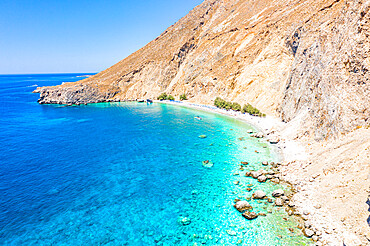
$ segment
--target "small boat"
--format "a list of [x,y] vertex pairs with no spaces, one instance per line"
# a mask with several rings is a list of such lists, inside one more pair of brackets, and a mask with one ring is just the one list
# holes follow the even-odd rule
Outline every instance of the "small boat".
[[194,119],[201,120],[203,119],[199,116],[195,116],[197,117],[194,117]]
[[138,99],[137,102],[142,103],[144,102],[144,99]]
[[153,100],[149,99],[146,99],[146,101],[148,104],[153,103]]

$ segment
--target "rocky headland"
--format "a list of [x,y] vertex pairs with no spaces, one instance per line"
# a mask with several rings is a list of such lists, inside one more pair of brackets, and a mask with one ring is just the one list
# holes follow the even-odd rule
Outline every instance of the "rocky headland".
[[[370,171],[370,37],[370,1],[350,0],[269,0],[206,0],[144,47],[113,66],[93,76],[74,83],[67,83],[58,86],[38,88],[34,91],[40,93],[39,104],[80,104],[138,99],[155,99],[162,91],[177,97],[185,93],[190,102],[211,105],[217,96],[242,104],[249,103],[268,115],[262,119],[250,119],[251,123],[260,125],[266,137],[279,139],[277,145],[284,152],[285,160],[279,168],[283,179],[290,182],[297,192],[292,199],[296,209],[306,218],[308,230],[320,231],[320,241],[332,245],[370,245],[369,213]],[[299,149],[291,147],[300,145]]]

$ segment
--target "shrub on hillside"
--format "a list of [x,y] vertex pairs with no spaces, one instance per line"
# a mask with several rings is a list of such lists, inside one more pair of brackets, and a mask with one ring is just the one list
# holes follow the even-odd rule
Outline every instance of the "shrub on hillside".
[[249,113],[247,114],[263,117],[267,116],[261,112],[256,108],[249,104],[245,105],[244,105],[242,109],[242,113]]
[[166,93],[164,93],[160,94],[160,96],[156,99],[161,100],[167,100],[168,97]]
[[214,105],[219,108],[225,108],[226,101],[220,98],[221,97],[216,97],[215,102],[214,100]]
[[227,111],[228,110],[232,109],[232,105],[234,105],[230,102],[226,101],[224,107]]
[[238,103],[234,102],[233,104],[232,102],[232,108],[231,106],[232,110],[237,111],[241,111],[241,105]]
[[243,113],[249,113],[247,114],[263,117],[267,116],[266,115],[262,113],[256,108],[249,104],[243,106],[243,109],[240,104],[235,102],[230,102],[226,101],[219,97],[216,97],[214,104],[216,107],[228,110],[240,111]]
[[167,100],[169,100],[174,101],[175,99],[172,95],[168,95]]
[[186,94],[182,94],[181,96],[180,94],[180,101],[187,100]]

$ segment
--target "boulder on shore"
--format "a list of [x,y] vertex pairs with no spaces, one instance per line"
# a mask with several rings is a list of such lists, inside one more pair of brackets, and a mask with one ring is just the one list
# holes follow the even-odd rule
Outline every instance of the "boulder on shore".
[[272,193],[272,196],[275,197],[279,197],[284,195],[284,190],[280,189],[276,189],[278,190],[274,190]]
[[277,137],[273,137],[269,139],[268,140],[270,144],[276,144],[280,142],[280,139]]
[[279,198],[278,197],[275,201],[275,205],[278,206],[283,206],[284,202],[283,199]]
[[315,234],[313,230],[306,228],[303,230],[304,235],[307,237],[311,237]]
[[261,182],[266,182],[267,178],[265,175],[262,175],[258,177],[258,181]]
[[280,182],[279,178],[273,178],[270,180],[274,183],[279,183]]

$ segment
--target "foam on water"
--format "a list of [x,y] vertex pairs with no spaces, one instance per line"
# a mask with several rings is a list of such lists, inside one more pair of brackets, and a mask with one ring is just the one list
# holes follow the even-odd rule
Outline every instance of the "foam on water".
[[[22,77],[15,78],[0,77],[0,87],[10,88],[9,83],[19,86],[17,90],[0,90],[1,98],[0,125],[0,190],[2,195],[0,201],[0,244],[17,245],[199,245],[306,245],[310,242],[301,235],[294,220],[289,219],[285,211],[274,208],[271,204],[257,201],[250,201],[254,211],[267,213],[266,217],[260,217],[252,221],[247,221],[232,207],[234,199],[249,197],[257,189],[261,189],[270,195],[273,190],[282,187],[268,182],[262,184],[251,178],[244,177],[245,170],[239,170],[241,161],[249,161],[249,169],[262,169],[261,161],[275,161],[279,159],[265,141],[249,137],[246,131],[253,127],[227,117],[172,105],[128,103],[105,103],[75,107],[60,107],[52,105],[37,105],[37,95],[31,94]],[[50,81],[43,75],[37,83],[41,86],[67,80],[78,80],[78,75],[50,75]],[[205,160],[210,160],[215,164],[210,168],[206,168],[201,164]],[[246,189],[248,184],[252,184],[250,193]],[[193,119],[199,114],[203,120]],[[294,234],[288,228],[294,228]],[[8,100],[16,97],[17,101]]]

